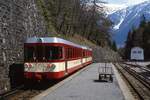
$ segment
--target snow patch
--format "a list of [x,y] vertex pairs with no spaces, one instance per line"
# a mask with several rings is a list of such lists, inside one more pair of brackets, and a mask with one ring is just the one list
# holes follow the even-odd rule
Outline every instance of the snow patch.
[[121,18],[120,22],[116,25],[114,27],[115,31],[116,30],[120,28],[120,26],[124,20],[124,18]]

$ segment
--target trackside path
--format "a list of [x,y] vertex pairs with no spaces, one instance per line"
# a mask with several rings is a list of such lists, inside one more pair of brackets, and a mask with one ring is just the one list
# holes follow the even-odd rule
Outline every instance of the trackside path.
[[[33,99],[33,100],[37,99],[44,100],[125,100],[123,95],[119,87],[118,82],[116,79],[115,74],[114,76],[114,80],[111,84],[111,82],[99,82],[98,79],[98,69],[100,66],[104,66],[104,64],[102,63],[96,63],[89,65],[86,69],[79,73],[71,79],[60,85],[52,89],[48,89],[48,90],[39,95],[34,98]],[[111,67],[114,66],[110,63],[108,63],[107,66]]]

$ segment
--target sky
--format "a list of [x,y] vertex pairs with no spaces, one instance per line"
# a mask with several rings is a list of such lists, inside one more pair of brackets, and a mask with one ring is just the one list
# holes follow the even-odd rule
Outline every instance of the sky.
[[122,5],[127,5],[128,6],[140,3],[146,1],[150,1],[148,0],[102,0],[104,1],[109,3],[109,4]]
[[107,7],[114,9],[123,8],[133,5],[141,3],[145,1],[150,1],[150,0],[101,0],[108,3],[104,5],[108,6]]
[[150,0],[101,0],[108,3],[104,4],[107,8],[109,10],[106,12],[108,15],[116,11],[117,10],[125,8],[132,5],[138,4],[145,1],[150,1]]

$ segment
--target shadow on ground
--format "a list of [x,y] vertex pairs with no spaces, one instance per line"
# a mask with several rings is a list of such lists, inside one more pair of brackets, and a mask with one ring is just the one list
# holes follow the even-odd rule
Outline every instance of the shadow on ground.
[[105,80],[93,80],[93,82],[106,83],[113,83],[111,81]]

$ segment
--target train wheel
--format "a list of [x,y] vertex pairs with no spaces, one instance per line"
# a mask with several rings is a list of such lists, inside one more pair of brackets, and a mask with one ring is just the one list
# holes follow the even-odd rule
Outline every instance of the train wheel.
[[24,83],[25,88],[31,88],[33,85],[34,84],[32,80],[28,79],[26,79],[25,78]]
[[110,77],[110,81],[113,82],[113,78],[111,74]]
[[102,78],[100,74],[99,75],[99,80],[102,80]]

